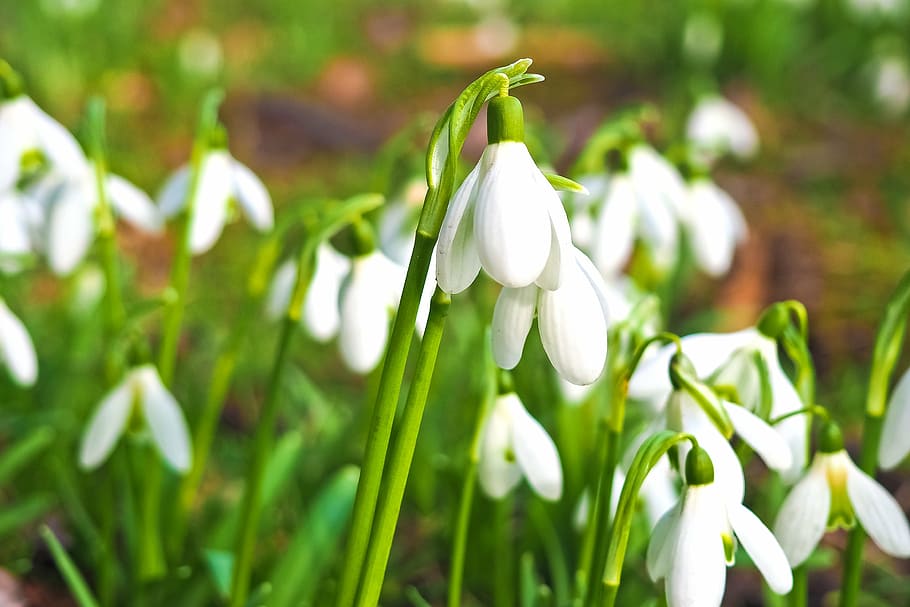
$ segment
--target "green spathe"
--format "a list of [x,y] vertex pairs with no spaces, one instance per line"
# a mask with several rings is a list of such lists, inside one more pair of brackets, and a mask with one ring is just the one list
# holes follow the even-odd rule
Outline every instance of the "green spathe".
[[686,459],[685,469],[686,475],[686,483],[690,486],[706,485],[714,482],[714,469],[712,461],[707,452],[702,447],[694,446],[690,451]]
[[821,453],[835,453],[844,450],[844,441],[842,432],[839,426],[834,422],[830,421],[826,421],[819,432],[818,448]]
[[507,95],[493,98],[488,105],[487,123],[488,139],[489,145],[507,141],[524,142],[524,131],[523,110],[520,102],[517,98]]

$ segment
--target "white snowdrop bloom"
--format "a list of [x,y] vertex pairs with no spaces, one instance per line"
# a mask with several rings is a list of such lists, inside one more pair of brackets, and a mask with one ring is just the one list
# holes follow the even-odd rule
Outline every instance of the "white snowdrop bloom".
[[797,567],[809,557],[826,531],[840,527],[851,528],[858,522],[881,550],[895,557],[910,558],[910,526],[899,504],[882,486],[855,465],[843,447],[843,439],[835,424],[827,423],[820,434],[819,449],[804,477],[794,486],[781,507],[775,525],[775,532],[793,567]]
[[35,248],[30,217],[30,203],[27,196],[15,190],[0,192],[0,272],[7,273],[15,273],[21,269],[24,258],[33,253]]
[[740,159],[748,159],[754,157],[759,148],[759,137],[756,128],[746,113],[733,103],[718,95],[710,95],[699,100],[688,119],[686,128],[687,138],[701,158],[707,162],[711,162],[720,156],[729,153]]
[[740,503],[729,501],[714,482],[710,460],[698,470],[690,464],[693,459],[691,453],[686,463],[687,486],[681,498],[659,521],[653,531],[646,556],[647,569],[653,581],[664,579],[668,607],[720,607],[724,596],[727,566],[734,564],[737,540],[775,593],[786,594],[792,589],[792,573],[786,556],[774,536],[756,515]]
[[873,68],[874,72],[873,92],[875,100],[886,114],[890,116],[897,116],[904,113],[910,103],[910,67],[902,57],[896,56],[889,56],[876,61]]
[[724,34],[723,25],[713,12],[699,11],[691,14],[686,18],[683,33],[683,51],[686,57],[694,63],[710,65],[717,59],[723,44]]
[[[195,254],[205,253],[213,246],[221,234],[225,225],[235,214],[235,203],[255,229],[265,232],[272,229],[274,222],[274,213],[270,196],[262,181],[248,168],[234,159],[226,149],[212,149],[206,153],[200,164],[190,228],[190,249]],[[158,205],[165,217],[173,217],[186,207],[193,175],[190,167],[184,166],[177,170],[163,186],[158,196]]]
[[106,460],[125,431],[137,424],[141,424],[162,457],[178,473],[185,473],[190,469],[192,453],[189,433],[183,413],[178,403],[162,382],[156,368],[152,365],[146,364],[135,368],[128,372],[122,381],[104,397],[90,420],[80,446],[79,457],[80,466],[86,469],[96,468]]
[[[760,373],[755,361],[756,356],[760,356],[768,371],[771,394],[770,418],[779,417],[804,408],[799,395],[780,364],[776,341],[753,327],[731,333],[702,333],[686,336],[681,339],[683,352],[692,363],[697,377],[703,379],[708,378],[708,383],[717,386],[733,386],[736,390],[740,401],[748,410],[758,413],[762,401]],[[643,359],[630,380],[629,397],[649,402],[654,408],[666,400],[672,388],[667,370],[671,359],[676,351],[674,344],[655,349]],[[794,481],[806,464],[807,416],[795,415],[775,424],[775,429],[788,443],[791,453],[791,467],[781,473],[787,481]]]
[[482,488],[491,498],[500,499],[510,492],[524,477],[539,496],[552,502],[561,498],[563,481],[560,459],[555,445],[546,431],[527,411],[518,396],[514,392],[498,396],[483,428],[479,465],[479,480]]
[[879,446],[878,457],[880,466],[885,469],[895,468],[910,452],[910,397],[910,369],[903,375],[894,389],[889,400],[883,423],[882,433]]
[[521,108],[515,97],[499,97],[489,101],[488,128],[489,143],[477,164],[452,197],[441,227],[437,248],[437,280],[441,289],[450,294],[459,293],[472,284],[482,267],[497,282],[508,288],[520,288],[535,284],[552,291],[561,285],[563,271],[571,262],[572,252],[571,233],[566,214],[558,195],[534,162],[523,142]]
[[33,343],[23,323],[14,314],[0,297],[0,362],[6,367],[13,381],[22,386],[26,387],[34,385],[38,372],[36,355]]
[[593,383],[602,373],[606,359],[609,318],[604,282],[588,258],[575,248],[575,261],[564,274],[562,287],[551,291],[532,285],[521,288],[502,288],[494,310],[492,324],[492,345],[494,360],[503,369],[512,369],[518,364],[536,312],[541,339],[546,354],[558,373],[567,381],[581,385]]
[[847,6],[854,15],[860,18],[892,17],[906,10],[906,0],[845,0]]
[[729,271],[737,246],[745,240],[748,232],[745,220],[736,202],[724,191],[708,178],[700,176],[689,183],[686,203],[682,210],[680,218],[687,229],[695,260],[699,268],[712,277],[722,276]]
[[417,224],[427,190],[426,180],[422,177],[410,180],[395,199],[386,204],[379,221],[377,231],[381,248],[394,261],[402,265],[408,264],[413,248]]
[[[41,179],[41,183],[32,190],[34,197],[41,197],[40,202],[45,210],[46,220],[43,229],[43,242],[49,266],[57,275],[69,275],[84,258],[96,235],[99,198],[97,177],[94,162],[85,162],[79,171],[68,175],[50,174]],[[163,218],[149,196],[125,179],[116,175],[107,174],[104,183],[104,194],[115,216],[120,217],[139,230],[149,233],[160,233],[163,228]]]
[[44,162],[55,171],[62,174],[78,174],[85,162],[84,154],[73,135],[39,108],[30,98],[22,94],[0,102],[0,191],[13,188],[22,174],[23,169]]

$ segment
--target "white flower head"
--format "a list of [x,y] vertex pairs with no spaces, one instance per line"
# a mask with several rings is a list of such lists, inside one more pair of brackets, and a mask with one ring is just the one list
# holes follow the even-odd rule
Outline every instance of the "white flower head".
[[654,529],[647,551],[647,569],[652,580],[666,579],[665,585],[668,607],[719,607],[723,599],[726,579],[726,567],[733,564],[738,540],[774,592],[785,595],[792,589],[792,573],[786,556],[774,536],[754,513],[740,503],[728,501],[713,481],[713,473],[709,458],[706,467],[692,475],[694,467],[690,465],[697,450],[692,450],[686,462],[687,486],[678,503],[665,513]]
[[711,95],[701,98],[688,118],[686,130],[688,139],[702,159],[709,163],[728,152],[739,159],[748,159],[753,157],[759,149],[759,138],[756,128],[746,113],[733,103],[718,95]]
[[18,384],[25,387],[31,386],[36,382],[38,372],[36,355],[33,343],[23,323],[13,314],[1,297],[0,299],[0,361],[8,370],[13,380]]
[[536,312],[542,344],[549,359],[561,377],[574,384],[583,385],[595,382],[603,371],[607,352],[607,330],[610,323],[605,284],[590,260],[575,248],[574,262],[564,273],[563,286],[551,291],[532,285],[521,288],[502,288],[494,310],[492,325],[492,343],[494,360],[503,369],[512,369],[518,364]]
[[417,224],[427,188],[425,177],[410,179],[404,186],[396,198],[389,201],[385,206],[378,225],[378,234],[381,247],[391,259],[402,265],[407,265],[413,249]]
[[[477,164],[453,196],[442,224],[437,249],[437,280],[441,289],[450,294],[459,293],[472,284],[482,267],[497,282],[508,288],[520,288],[535,284],[552,291],[561,285],[562,271],[571,261],[571,235],[567,217],[558,195],[534,162],[522,140],[520,105],[514,97],[500,97],[490,101],[488,129],[490,141]],[[496,120],[508,122],[504,128]]]
[[698,268],[714,278],[727,274],[732,263],[736,247],[744,241],[747,235],[747,228],[745,220],[736,202],[724,191],[708,178],[700,176],[689,183],[687,189],[688,194],[680,218],[688,230],[690,242]]
[[881,467],[885,469],[895,468],[910,452],[910,398],[910,370],[907,370],[898,382],[894,389],[887,405],[879,447],[878,458]]
[[0,272],[7,273],[15,273],[22,269],[25,258],[35,252],[36,246],[31,218],[31,210],[36,206],[28,196],[15,190],[9,190],[4,192],[0,191]]
[[850,528],[858,522],[882,551],[895,557],[910,558],[910,526],[899,504],[881,485],[855,465],[843,447],[843,439],[835,424],[827,423],[820,434],[819,449],[805,475],[794,487],[785,500],[778,514],[774,530],[793,567],[799,566],[809,557],[827,530],[839,527]]
[[873,91],[875,100],[886,114],[893,117],[903,114],[910,105],[910,67],[905,59],[898,55],[891,55],[876,60],[873,65]]
[[177,401],[164,385],[155,367],[151,365],[143,365],[128,372],[122,381],[103,398],[88,425],[80,446],[79,463],[84,469],[94,469],[106,460],[132,421],[141,421],[151,440],[164,460],[177,472],[185,473],[190,469],[192,454],[189,431],[182,411]]
[[[272,229],[274,222],[274,213],[270,196],[262,181],[248,168],[233,158],[225,148],[210,149],[200,162],[190,227],[190,249],[195,254],[205,253],[214,245],[232,214],[235,202],[255,229],[264,232]],[[176,171],[163,186],[158,198],[158,205],[165,217],[173,217],[186,207],[193,177],[190,167],[184,166]]]
[[479,479],[481,486],[491,498],[500,499],[510,492],[524,476],[533,490],[545,500],[555,501],[561,498],[563,481],[560,459],[555,445],[545,430],[527,411],[518,396],[512,392],[498,396],[483,429],[479,466]]
[[84,154],[72,134],[38,107],[30,98],[23,94],[0,101],[0,174],[0,190],[12,189],[20,178],[25,167],[43,162],[58,173],[67,174],[78,173],[85,161]]

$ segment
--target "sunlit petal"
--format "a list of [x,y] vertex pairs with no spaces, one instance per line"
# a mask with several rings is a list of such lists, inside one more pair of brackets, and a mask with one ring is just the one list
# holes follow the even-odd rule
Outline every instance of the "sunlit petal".
[[848,460],[847,475],[847,492],[857,518],[870,538],[886,553],[899,558],[910,558],[910,527],[902,509],[893,496],[872,478],[858,468],[853,462]]
[[815,548],[824,534],[827,524],[831,501],[831,495],[823,462],[817,457],[809,471],[793,488],[782,505],[774,525],[774,532],[792,567],[797,567],[807,559]]
[[555,444],[542,426],[526,410],[516,395],[512,394],[506,397],[512,421],[512,443],[517,462],[529,483],[536,493],[546,500],[557,501],[562,495],[562,472],[560,460]]
[[522,288],[514,289],[504,287],[501,291],[493,312],[491,335],[493,356],[496,364],[505,369],[513,369],[520,360],[526,339],[531,327],[537,303],[539,289],[534,284]]
[[785,594],[791,591],[793,580],[790,565],[784,552],[774,536],[756,515],[743,505],[737,503],[728,506],[728,513],[730,525],[743,547],[763,576],[772,590],[778,594]]
[[93,469],[105,461],[123,433],[128,421],[135,395],[132,383],[128,379],[122,382],[104,397],[89,422],[81,443],[79,455],[79,463],[82,468]]
[[459,293],[472,284],[480,271],[481,265],[474,238],[474,219],[476,188],[480,167],[479,162],[465,179],[451,200],[442,224],[436,249],[437,281],[442,290],[451,294]]

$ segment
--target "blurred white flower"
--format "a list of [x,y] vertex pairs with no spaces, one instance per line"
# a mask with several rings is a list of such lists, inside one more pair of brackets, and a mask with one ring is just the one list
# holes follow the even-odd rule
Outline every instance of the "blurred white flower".
[[378,234],[381,246],[391,259],[404,266],[408,264],[412,252],[417,224],[427,190],[426,179],[422,176],[413,179],[408,182],[397,197],[386,204],[378,225]]
[[437,279],[441,289],[452,294],[461,292],[473,283],[481,267],[497,282],[508,288],[519,288],[534,284],[549,290],[556,289],[560,284],[563,269],[571,260],[571,234],[565,211],[557,194],[533,160],[524,143],[515,141],[488,144],[479,161],[452,198],[441,228],[437,249]]
[[135,422],[141,421],[152,442],[164,460],[178,473],[186,473],[190,468],[192,455],[189,431],[182,411],[176,400],[163,384],[155,367],[147,364],[133,369],[127,373],[123,380],[103,398],[88,425],[80,446],[79,465],[86,469],[96,468],[106,460],[125,431]]
[[[233,216],[235,201],[250,223],[259,231],[270,231],[274,222],[274,213],[270,196],[262,181],[248,168],[234,159],[226,149],[215,149],[209,151],[201,160],[190,228],[190,249],[195,254],[205,253],[213,246],[221,234],[225,225]],[[164,185],[158,196],[158,205],[165,217],[173,217],[186,207],[193,175],[190,167],[184,166],[177,170]]]
[[694,63],[708,65],[713,64],[719,55],[723,43],[724,33],[722,24],[714,13],[703,11],[699,11],[690,14],[686,19],[683,32],[683,51],[686,57]]
[[894,55],[879,59],[874,64],[874,77],[873,90],[875,100],[886,114],[893,117],[903,114],[910,104],[910,69],[905,59],[899,56]]
[[688,119],[686,130],[688,140],[702,160],[709,163],[723,155],[729,153],[740,159],[749,159],[757,153],[759,146],[759,139],[757,131],[749,117],[738,106],[718,95],[708,95],[699,100]]
[[79,18],[88,16],[97,11],[101,3],[101,0],[41,0],[42,9],[51,17],[58,17],[62,15]]
[[1,297],[0,300],[0,363],[6,366],[13,380],[18,384],[25,387],[34,385],[38,372],[36,355],[33,343],[24,325],[11,311]]
[[221,69],[223,62],[223,51],[217,36],[207,29],[195,28],[188,31],[181,36],[178,46],[178,55],[181,68],[189,74],[204,78],[214,78]]
[[40,213],[39,204],[26,194],[13,190],[0,192],[0,272],[11,274],[21,270],[26,257],[37,251],[37,245],[34,234],[35,213]]
[[731,266],[737,245],[743,242],[747,236],[747,225],[740,209],[732,198],[707,177],[697,177],[688,184],[688,195],[680,217],[688,231],[690,244],[698,267],[707,274],[713,277],[718,277],[727,273]]
[[895,468],[910,452],[910,369],[903,375],[894,389],[889,400],[883,424],[882,434],[880,439],[878,457],[880,466],[885,469]]
[[906,10],[907,6],[905,0],[845,0],[848,9],[856,16],[862,18],[867,18],[892,17]]
[[62,175],[79,174],[85,163],[85,156],[73,135],[39,108],[30,98],[24,95],[19,95],[8,99],[0,101],[0,191],[13,188],[19,180],[24,168],[30,168],[43,162]]
[[726,566],[734,564],[737,538],[774,593],[785,594],[792,589],[792,573],[787,558],[774,536],[756,515],[740,503],[727,500],[715,482],[688,484],[679,502],[664,514],[654,529],[647,551],[647,568],[651,579],[655,581],[666,578],[665,588],[668,607],[719,607],[723,599],[726,579]]
[[776,518],[775,533],[794,568],[807,559],[820,541],[826,530],[839,527],[850,528],[858,521],[869,536],[883,551],[895,557],[910,558],[910,527],[900,505],[883,487],[857,467],[843,448],[841,440],[840,448],[833,451],[818,450],[806,474],[794,487],[785,500]]
[[605,283],[588,258],[580,250],[574,249],[575,262],[564,272],[563,283],[558,289],[550,291],[533,285],[520,288],[502,288],[495,307],[492,322],[492,341],[494,361],[503,369],[512,369],[518,364],[536,311],[541,340],[549,359],[559,374],[569,382],[582,385],[593,383],[602,373],[607,355],[607,332],[609,316]]
[[518,484],[522,477],[526,478],[534,491],[545,500],[555,501],[561,497],[563,480],[560,459],[555,445],[545,430],[527,411],[518,396],[512,392],[498,397],[484,425],[481,445],[479,465],[479,484],[489,496],[495,499],[503,498]]

